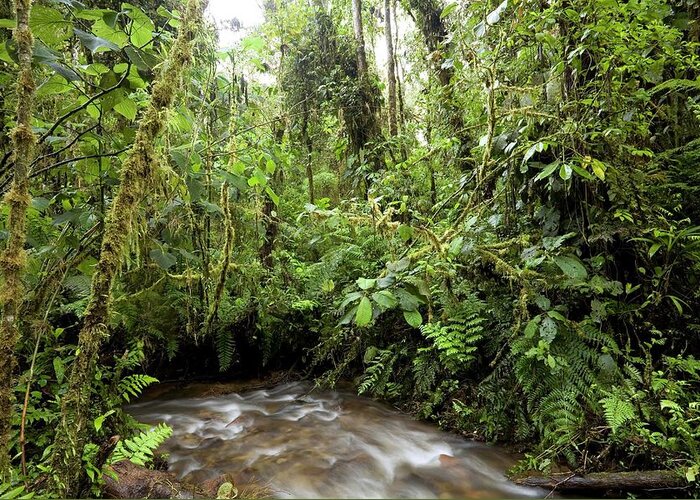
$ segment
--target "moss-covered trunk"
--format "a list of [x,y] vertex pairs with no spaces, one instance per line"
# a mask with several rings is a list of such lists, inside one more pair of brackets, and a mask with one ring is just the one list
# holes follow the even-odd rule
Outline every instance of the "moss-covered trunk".
[[17,94],[16,125],[12,133],[14,163],[13,184],[5,200],[9,207],[9,213],[7,229],[9,234],[8,243],[0,260],[4,281],[0,295],[0,304],[3,304],[2,319],[0,326],[0,439],[0,477],[6,481],[10,473],[10,456],[9,451],[13,401],[12,394],[12,376],[15,363],[14,350],[19,337],[18,320],[18,312],[23,294],[22,276],[26,262],[26,254],[24,247],[26,240],[26,213],[30,200],[28,178],[28,169],[31,162],[35,140],[31,127],[34,84],[31,66],[32,61],[33,39],[29,24],[32,0],[16,0],[16,17],[17,25],[13,35],[17,48],[19,71],[16,89]]
[[166,113],[172,103],[184,69],[191,59],[191,42],[201,21],[205,0],[188,0],[185,13],[175,42],[153,88],[150,102],[139,124],[133,146],[122,166],[121,173],[121,184],[106,218],[100,258],[92,278],[92,290],[79,337],[78,350],[69,378],[69,387],[62,401],[60,422],[57,431],[53,459],[53,485],[56,492],[63,497],[79,494],[83,475],[81,457],[84,445],[91,431],[87,424],[92,379],[99,350],[109,335],[108,329],[111,289],[125,249],[132,220],[146,194],[147,187],[158,162],[152,145],[163,128]]

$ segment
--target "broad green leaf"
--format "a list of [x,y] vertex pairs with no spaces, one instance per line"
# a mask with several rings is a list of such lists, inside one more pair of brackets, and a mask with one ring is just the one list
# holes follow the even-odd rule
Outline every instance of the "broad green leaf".
[[113,108],[115,111],[128,119],[133,121],[136,117],[138,109],[137,104],[132,100],[127,98],[115,104]]
[[276,206],[278,206],[280,201],[280,199],[278,195],[268,186],[265,189],[265,191]]
[[539,330],[541,338],[549,345],[555,339],[558,330],[556,322],[552,318],[548,317],[544,317],[540,325]]
[[551,175],[556,171],[557,167],[559,167],[560,163],[559,161],[556,161],[546,166],[535,178],[536,181],[539,181],[549,177]]
[[147,46],[152,40],[155,27],[150,18],[138,7],[129,3],[122,3],[122,9],[126,11],[128,16],[133,20],[129,27],[130,31],[130,41],[135,47],[142,48]]
[[369,279],[361,277],[356,280],[356,285],[363,290],[367,290],[374,287],[376,283],[376,279]]
[[0,28],[14,29],[16,25],[16,20],[12,19],[0,19]]
[[99,37],[76,28],[73,29],[74,33],[84,46],[90,50],[93,54],[95,53],[109,51],[117,51],[121,48],[114,43],[106,39]]
[[355,322],[357,326],[362,327],[367,326],[371,322],[372,316],[372,306],[370,301],[367,297],[363,297],[358,306],[355,318]]
[[409,325],[415,328],[419,327],[423,321],[421,314],[416,310],[412,311],[404,311],[403,314],[406,321]]
[[537,316],[529,321],[525,328],[524,333],[527,338],[533,338],[537,330],[540,319],[540,316]]
[[592,168],[593,172],[601,181],[605,181],[605,176],[606,168],[605,164],[598,160],[593,159],[591,163]]
[[178,262],[175,256],[167,252],[165,252],[160,249],[153,249],[149,254],[152,259],[163,269],[166,270],[173,266]]
[[93,423],[95,429],[98,433],[100,431],[106,418],[115,412],[115,410],[109,410],[109,411],[101,415],[96,418],[95,419]]
[[411,226],[405,224],[401,224],[398,229],[398,233],[401,239],[405,242],[409,240],[410,240],[413,235],[413,230]]
[[129,39],[126,33],[117,27],[112,27],[107,24],[104,19],[99,19],[93,23],[92,30],[93,35],[101,39],[103,39],[115,45],[120,48],[122,48],[128,44]]
[[60,48],[65,40],[71,37],[72,33],[72,22],[64,18],[63,14],[59,10],[40,4],[34,4],[31,10],[30,19],[30,27],[34,36],[38,38],[48,45],[56,48]]
[[570,179],[572,174],[572,170],[571,166],[566,164],[562,164],[559,171],[560,178],[565,181]]
[[56,74],[50,77],[49,79],[39,86],[36,93],[39,96],[58,95],[72,90],[74,87],[67,82],[65,78]]
[[390,309],[394,308],[398,303],[398,299],[390,291],[386,290],[381,290],[372,294],[372,298],[375,302],[381,306],[386,309]]
[[570,278],[582,280],[588,277],[586,269],[578,257],[571,255],[560,255],[553,258],[558,267]]

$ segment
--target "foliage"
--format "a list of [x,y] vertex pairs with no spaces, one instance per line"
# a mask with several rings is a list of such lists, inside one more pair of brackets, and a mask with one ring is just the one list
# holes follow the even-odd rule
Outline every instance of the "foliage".
[[[169,431],[162,425],[146,433],[120,409],[157,380],[209,376],[262,376],[269,370],[294,368],[330,385],[349,377],[363,394],[384,399],[462,434],[519,445],[527,453],[517,468],[546,471],[562,463],[578,471],[656,468],[678,469],[695,485],[700,469],[698,395],[700,328],[700,176],[700,111],[697,6],[693,2],[581,0],[563,2],[449,2],[404,0],[396,5],[397,116],[384,109],[384,66],[368,43],[369,72],[360,74],[349,0],[264,2],[265,23],[245,31],[232,47],[223,47],[212,24],[203,25],[186,51],[174,48],[184,15],[184,2],[36,2],[28,23],[35,39],[30,71],[37,84],[30,126],[37,137],[28,166],[29,194],[26,235],[0,222],[0,246],[19,241],[26,250],[15,372],[11,443],[13,476],[30,486],[20,493],[57,494],[47,482],[62,434],[61,406],[72,394],[68,384],[86,354],[94,361],[79,405],[87,423],[79,435],[86,478],[75,493],[98,494],[102,464],[96,463],[100,446],[112,435],[126,436],[111,458],[148,463]],[[15,109],[21,95],[14,91],[22,66],[8,29],[16,22],[3,10],[0,30],[0,191],[7,192],[16,170],[8,131],[18,126]],[[157,75],[175,51],[177,57],[193,56],[180,85],[158,85]],[[78,335],[97,310],[95,352],[86,353]],[[364,22],[369,41],[385,27],[365,1]],[[28,391],[24,450],[18,438],[24,395]],[[123,189],[136,155],[141,174]],[[138,128],[148,133],[146,144],[135,139]],[[6,222],[12,208],[5,202],[0,209]]]

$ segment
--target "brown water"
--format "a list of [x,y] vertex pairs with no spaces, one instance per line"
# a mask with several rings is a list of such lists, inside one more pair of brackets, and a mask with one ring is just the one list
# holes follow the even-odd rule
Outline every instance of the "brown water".
[[277,498],[469,498],[544,497],[547,491],[518,486],[508,481],[503,473],[514,460],[498,448],[465,440],[426,424],[418,422],[382,404],[342,391],[312,391],[312,386],[304,383],[292,383],[265,390],[206,397],[162,398],[131,405],[128,411],[141,421],[150,423],[165,422],[173,428],[173,437],[164,444],[162,449],[170,454],[170,470],[182,478],[201,481],[229,473],[240,483],[255,481],[269,487]]

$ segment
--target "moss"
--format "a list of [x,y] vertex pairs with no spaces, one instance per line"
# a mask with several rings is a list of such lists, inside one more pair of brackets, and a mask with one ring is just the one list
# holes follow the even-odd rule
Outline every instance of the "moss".
[[189,0],[177,38],[153,87],[150,102],[140,123],[134,140],[134,144],[122,166],[120,186],[105,221],[100,257],[93,276],[91,292],[78,342],[79,350],[71,370],[68,383],[69,387],[62,401],[60,422],[55,444],[52,462],[54,473],[52,477],[54,490],[60,496],[76,496],[80,494],[85,481],[83,468],[74,466],[79,463],[84,445],[91,433],[87,421],[91,384],[100,348],[109,337],[108,327],[112,285],[119,270],[132,225],[157,165],[157,157],[152,144],[163,129],[168,108],[172,105],[185,66],[191,58],[190,44],[201,21],[205,2],[198,0]]
[[24,247],[26,240],[26,213],[31,199],[28,186],[28,167],[31,162],[35,140],[31,127],[34,85],[31,66],[33,46],[33,39],[29,24],[31,0],[16,0],[16,28],[13,35],[17,48],[19,71],[16,86],[17,101],[16,114],[16,126],[11,133],[14,153],[14,167],[13,184],[4,201],[9,205],[8,229],[9,235],[7,246],[0,257],[0,266],[4,279],[3,285],[0,291],[0,301],[2,305],[2,319],[0,323],[0,403],[0,481],[7,482],[11,474],[10,446],[11,424],[13,416],[13,395],[12,391],[15,362],[14,350],[20,335],[18,313],[24,293],[22,277],[26,264],[26,254]]

